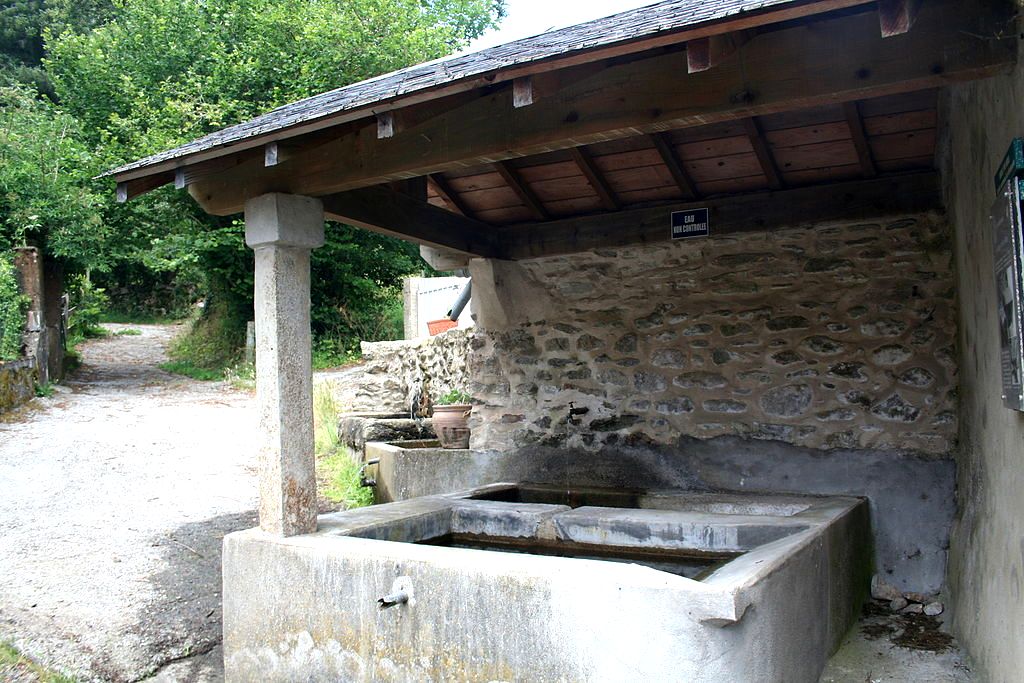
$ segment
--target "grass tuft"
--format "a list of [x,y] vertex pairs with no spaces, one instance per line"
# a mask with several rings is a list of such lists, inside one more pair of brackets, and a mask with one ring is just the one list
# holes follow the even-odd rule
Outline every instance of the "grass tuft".
[[114,332],[115,336],[139,336],[142,334],[140,330],[132,328],[127,328]]
[[224,379],[224,371],[220,369],[211,369],[196,366],[189,361],[183,361],[179,360],[166,362],[159,365],[160,369],[170,373],[185,376],[202,381],[218,381]]
[[26,669],[36,677],[40,683],[74,683],[73,679],[51,671],[24,656],[12,645],[0,641],[0,673],[7,667],[17,667]]
[[315,448],[317,456],[318,486],[320,494],[335,503],[340,503],[347,509],[369,506],[374,503],[373,489],[359,486],[359,466],[350,451],[341,444],[337,429],[338,407],[329,384],[322,383],[314,387],[314,426]]

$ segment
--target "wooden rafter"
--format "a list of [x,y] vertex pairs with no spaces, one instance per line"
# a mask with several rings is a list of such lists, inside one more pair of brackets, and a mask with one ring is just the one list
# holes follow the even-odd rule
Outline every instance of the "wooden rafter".
[[494,162],[494,168],[501,176],[505,182],[513,191],[530,211],[534,218],[541,221],[548,220],[550,216],[543,204],[527,184],[523,182],[518,173],[505,161]]
[[777,190],[782,189],[785,185],[769,146],[765,139],[760,125],[756,117],[751,117],[744,120],[744,127],[760,166],[768,182],[769,189]]
[[664,164],[668,169],[684,198],[689,199],[695,199],[699,197],[696,186],[685,169],[672,144],[670,136],[665,133],[656,133],[648,136],[658,152]]
[[737,32],[699,38],[688,42],[686,46],[688,73],[698,73],[712,68],[716,66],[740,49],[753,35],[752,31],[741,31]]
[[670,238],[670,214],[674,211],[696,208],[709,208],[711,235],[767,230],[783,227],[811,226],[834,219],[861,220],[898,213],[930,210],[941,206],[941,193],[937,173],[931,171],[921,173],[717,199],[705,199],[697,203],[685,203],[558,220],[542,224],[527,224],[500,229],[502,254],[511,259],[536,258],[641,243],[667,242]]
[[438,196],[443,200],[450,210],[460,215],[472,218],[472,213],[454,190],[450,186],[443,176],[439,174],[433,174],[427,177],[430,184]]
[[844,114],[851,133],[853,143],[857,153],[864,177],[873,177],[877,174],[877,170],[869,143],[865,131],[857,102],[848,102],[843,105]]
[[914,23],[923,0],[878,0],[878,9],[880,28],[882,37],[891,37],[905,34],[910,30]]
[[591,186],[597,194],[605,208],[610,211],[615,211],[621,208],[621,204],[614,191],[609,185],[587,150],[580,147],[569,150],[576,164],[587,179]]
[[[956,0],[932,0],[921,8],[914,30],[896,42],[879,37],[877,18],[871,13],[841,16],[761,34],[746,46],[743,66],[732,59],[709,71],[679,78],[686,65],[686,54],[671,52],[613,65],[575,81],[566,73],[558,97],[543,98],[528,107],[513,111],[511,88],[476,98],[427,121],[398,132],[392,141],[376,140],[375,122],[367,121],[357,130],[340,135],[281,166],[268,169],[261,162],[190,185],[190,192],[208,212],[220,215],[239,212],[247,198],[273,190],[318,196],[416,175],[423,175],[636,135],[928,88],[1004,72],[1014,64],[1014,41],[979,41],[972,34],[1006,18],[1003,10],[987,3],[978,12],[964,13]],[[515,126],[509,126],[508,115],[515,111]]]
[[488,225],[456,214],[385,187],[372,187],[322,197],[325,213],[330,219],[405,239],[439,249],[444,249],[481,257],[502,258],[500,246],[492,228]]

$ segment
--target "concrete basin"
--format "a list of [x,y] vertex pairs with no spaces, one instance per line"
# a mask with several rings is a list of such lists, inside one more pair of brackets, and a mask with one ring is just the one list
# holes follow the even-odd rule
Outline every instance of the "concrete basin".
[[228,681],[716,681],[816,682],[827,660],[857,616],[872,570],[867,504],[859,498],[672,491],[637,492],[497,484],[460,493],[431,496],[322,516],[317,534],[281,539],[252,529],[227,536],[224,549],[224,655]]

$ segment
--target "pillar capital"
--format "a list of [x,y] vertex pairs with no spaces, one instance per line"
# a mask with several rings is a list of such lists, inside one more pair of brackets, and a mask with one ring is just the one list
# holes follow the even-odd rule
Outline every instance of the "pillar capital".
[[253,249],[270,246],[306,249],[314,249],[324,245],[324,212],[322,202],[317,198],[279,193],[270,193],[250,199],[245,203],[245,228],[246,244]]

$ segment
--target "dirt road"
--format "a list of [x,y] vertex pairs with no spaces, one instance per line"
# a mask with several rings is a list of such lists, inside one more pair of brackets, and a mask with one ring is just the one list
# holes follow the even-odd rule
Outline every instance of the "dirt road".
[[[167,374],[158,368],[167,343],[180,327],[132,325],[142,334],[94,340],[83,347],[83,367],[52,398],[40,399],[15,414],[0,417],[0,637],[43,664],[78,680],[133,681],[157,675],[157,680],[215,680],[219,679],[220,603],[220,544],[224,533],[255,525],[256,488],[253,437],[255,422],[252,396],[222,383],[199,382]],[[110,325],[115,332],[129,327]]]

